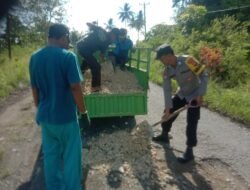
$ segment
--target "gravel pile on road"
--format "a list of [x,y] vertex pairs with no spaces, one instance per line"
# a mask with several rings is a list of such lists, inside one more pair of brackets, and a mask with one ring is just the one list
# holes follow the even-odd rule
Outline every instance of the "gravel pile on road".
[[[102,84],[102,90],[98,93],[107,94],[112,94],[127,93],[142,92],[143,90],[141,86],[138,83],[137,79],[133,73],[126,70],[122,71],[117,67],[115,72],[114,72],[112,64],[108,62],[106,62],[102,64],[101,76]],[[84,89],[84,94],[90,94],[91,92],[91,74],[90,70],[87,70],[84,75],[84,84],[83,91]]]
[[176,157],[183,152],[171,146],[156,144],[151,141],[152,129],[146,120],[132,128],[118,129],[112,126],[114,130],[107,132],[101,132],[98,136],[90,137],[83,150],[83,165],[85,189],[92,190],[167,190],[191,190],[189,189],[198,190],[202,189],[207,190],[215,189],[216,190],[237,189],[248,190],[247,185],[241,177],[228,166],[219,160],[210,159],[202,160],[196,157],[196,161],[184,165],[177,162]]
[[152,164],[150,140],[151,134],[151,129],[148,123],[145,121],[131,129],[126,129],[115,131],[110,134],[102,134],[97,137],[92,137],[87,143],[88,149],[84,149],[83,156],[84,154],[84,169],[88,168],[88,173],[86,181],[86,185],[87,189],[98,189],[102,186],[102,190],[113,188],[126,189],[144,189],[144,187],[152,188],[152,180],[149,179],[152,177]]

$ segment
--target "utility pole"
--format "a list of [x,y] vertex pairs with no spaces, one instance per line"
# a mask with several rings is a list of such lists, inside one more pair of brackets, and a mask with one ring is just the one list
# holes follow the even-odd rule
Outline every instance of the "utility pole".
[[145,34],[144,35],[144,40],[146,37],[147,28],[146,25],[146,6],[150,4],[149,3],[145,3],[145,1],[142,5],[141,3],[139,4],[143,6],[144,22],[144,30]]

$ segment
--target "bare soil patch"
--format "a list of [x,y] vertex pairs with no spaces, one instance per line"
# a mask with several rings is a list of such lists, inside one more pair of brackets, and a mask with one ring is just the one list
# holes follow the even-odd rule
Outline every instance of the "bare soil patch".
[[24,182],[29,181],[40,146],[40,135],[39,130],[34,121],[34,111],[35,111],[32,100],[30,90],[27,88],[16,90],[10,97],[9,97],[0,103],[0,156],[0,190],[10,190],[15,189]]

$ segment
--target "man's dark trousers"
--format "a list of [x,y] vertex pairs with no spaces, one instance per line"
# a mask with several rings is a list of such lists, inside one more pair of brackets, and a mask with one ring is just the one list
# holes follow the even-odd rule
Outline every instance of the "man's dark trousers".
[[[200,118],[200,106],[193,106],[195,107],[190,106],[187,110],[187,121],[186,132],[187,140],[186,142],[187,146],[192,147],[196,146],[197,144],[197,129],[198,121]],[[180,97],[176,95],[172,98],[173,106],[174,107],[170,109],[170,113],[172,113],[180,108],[184,106],[189,103],[184,99],[180,99]],[[178,115],[168,121],[163,123],[162,124],[162,134],[167,136],[170,131],[172,126],[172,124],[178,116]]]
[[92,78],[92,82],[91,86],[93,87],[97,87],[101,86],[101,66],[96,59],[92,54],[84,54],[83,56],[85,60],[91,71]]

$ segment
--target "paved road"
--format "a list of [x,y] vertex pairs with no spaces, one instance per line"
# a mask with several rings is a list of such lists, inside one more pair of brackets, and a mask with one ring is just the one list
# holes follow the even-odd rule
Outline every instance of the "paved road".
[[[242,125],[232,121],[228,118],[204,108],[202,108],[201,113],[201,117],[198,129],[198,139],[199,143],[195,151],[196,156],[202,159],[218,159],[227,164],[247,181],[248,185],[250,184],[250,127]],[[163,108],[163,95],[162,88],[154,84],[150,84],[149,97],[149,101],[148,106],[149,112],[147,116],[142,116],[136,117],[138,122],[145,119],[151,124],[152,124],[160,119]],[[174,124],[171,132],[174,137],[170,144],[177,149],[181,150],[185,150],[185,125],[186,113],[184,110],[177,119]],[[160,126],[154,128],[154,133],[160,133]]]
[[[229,119],[209,110],[202,108],[200,121],[198,131],[198,138],[199,142],[195,152],[197,159],[217,159],[228,165],[250,185],[250,153],[249,149],[250,145],[250,128],[249,127],[234,122]],[[136,116],[136,122],[137,124],[146,119],[151,124],[152,124],[159,120],[161,116],[163,108],[163,99],[162,88],[154,84],[150,84],[148,107],[148,115],[144,116]],[[178,150],[185,150],[185,113],[183,111],[177,119],[171,132],[174,138],[171,141],[171,145]],[[42,163],[42,158],[40,154],[37,159],[37,163],[35,164],[33,174],[29,182],[19,187],[18,190],[44,190],[44,185]],[[160,126],[154,127],[154,133],[160,133]]]

